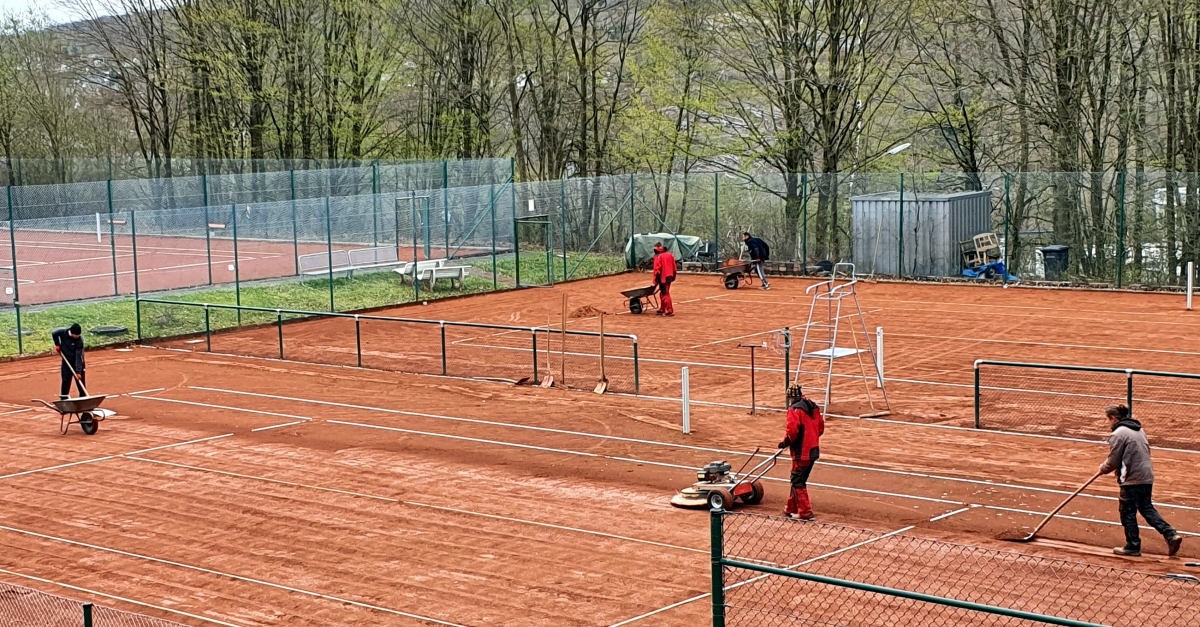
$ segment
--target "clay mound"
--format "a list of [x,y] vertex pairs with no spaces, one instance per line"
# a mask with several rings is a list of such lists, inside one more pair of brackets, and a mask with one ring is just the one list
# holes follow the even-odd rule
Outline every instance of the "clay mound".
[[590,305],[588,305],[578,308],[571,312],[570,317],[573,318],[579,318],[596,317],[603,313],[602,311]]

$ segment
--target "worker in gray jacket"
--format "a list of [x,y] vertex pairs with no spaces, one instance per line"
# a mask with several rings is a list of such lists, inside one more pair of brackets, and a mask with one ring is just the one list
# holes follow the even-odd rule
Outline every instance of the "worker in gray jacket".
[[1149,525],[1162,534],[1167,543],[1169,556],[1174,556],[1180,548],[1183,539],[1161,516],[1153,506],[1151,497],[1154,479],[1148,442],[1140,423],[1132,418],[1126,405],[1114,405],[1106,408],[1105,413],[1111,428],[1109,439],[1110,453],[1099,469],[1100,475],[1115,472],[1120,489],[1119,502],[1120,519],[1125,531],[1126,541],[1124,546],[1114,548],[1114,553],[1127,556],[1141,556],[1141,545],[1137,516],[1139,512]]

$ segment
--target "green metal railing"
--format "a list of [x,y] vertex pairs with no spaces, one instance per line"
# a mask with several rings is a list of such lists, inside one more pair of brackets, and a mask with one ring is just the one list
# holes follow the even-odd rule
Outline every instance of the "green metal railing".
[[[562,349],[559,358],[572,380],[593,381],[601,374],[598,350],[593,353],[593,342],[598,346],[601,333],[592,331],[554,329],[547,327],[526,327],[485,323],[332,312],[326,312],[177,301],[164,299],[140,298],[136,301],[138,325],[135,333],[139,342],[166,341],[202,335],[206,352],[212,352],[214,334],[227,333],[235,340],[238,329],[274,327],[276,350],[273,356],[281,360],[303,361],[285,352],[285,325],[327,319],[353,320],[356,367],[363,367],[363,322],[371,321],[409,325],[419,329],[437,329],[439,371],[405,370],[403,359],[397,360],[401,365],[396,371],[450,376],[449,359],[452,350],[461,362],[470,363],[473,370],[465,375],[475,378],[499,378],[488,372],[498,367],[512,367],[516,359],[497,365],[497,355],[530,352],[532,368],[520,356],[521,365],[518,373],[532,381],[539,381],[537,334],[543,334],[547,338],[560,338]],[[613,390],[638,394],[640,373],[637,336],[630,334],[606,333],[605,341],[628,341],[628,351],[615,350],[605,354],[605,360],[612,360],[617,366],[607,366]],[[143,306],[176,307],[202,311],[202,328],[180,328],[180,322],[170,322],[155,334],[144,328]],[[527,347],[510,342],[493,344],[465,342],[452,346],[447,341],[447,329],[486,331],[498,335],[528,335],[530,342]],[[214,328],[213,311],[233,311],[238,315],[236,324]],[[403,339],[397,339],[398,346],[391,347],[389,351],[404,357]],[[340,338],[323,333],[321,341],[336,344]],[[260,314],[252,317],[258,321],[243,324],[241,315],[245,314]],[[565,350],[568,343],[572,344],[571,351]]]
[[1068,436],[1100,441],[1107,438],[1108,427],[1102,416],[1105,405],[1122,403],[1129,408],[1131,415],[1146,424],[1148,436],[1152,444],[1200,451],[1200,436],[1183,417],[1193,415],[1200,410],[1200,374],[1128,368],[989,360],[980,359],[973,364],[974,428]]

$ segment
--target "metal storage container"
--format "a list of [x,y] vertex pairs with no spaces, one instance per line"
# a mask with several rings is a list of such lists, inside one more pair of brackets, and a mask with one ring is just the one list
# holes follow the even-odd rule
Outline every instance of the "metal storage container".
[[903,223],[900,219],[900,192],[886,192],[851,197],[853,258],[858,273],[897,275],[902,240],[903,250],[903,276],[958,276],[962,268],[960,242],[970,240],[974,235],[992,230],[990,218],[991,191],[977,191],[950,193],[919,193],[905,190],[903,200]]

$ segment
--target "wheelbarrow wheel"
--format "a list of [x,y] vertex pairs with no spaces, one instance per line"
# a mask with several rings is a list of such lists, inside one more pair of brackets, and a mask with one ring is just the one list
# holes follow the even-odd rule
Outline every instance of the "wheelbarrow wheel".
[[732,509],[734,501],[733,497],[729,490],[722,488],[716,488],[709,492],[707,498],[707,502],[709,509],[728,510]]
[[85,412],[80,415],[79,420],[79,424],[83,432],[87,435],[93,435],[98,432],[99,422],[91,413]]
[[723,281],[726,289],[738,289],[741,277],[740,273],[733,273],[725,276]]
[[633,298],[629,300],[629,309],[630,313],[637,315],[643,312],[643,305],[640,299]]
[[744,503],[750,505],[758,505],[763,499],[765,491],[761,483],[756,481],[752,483],[752,491],[742,495],[741,497]]

